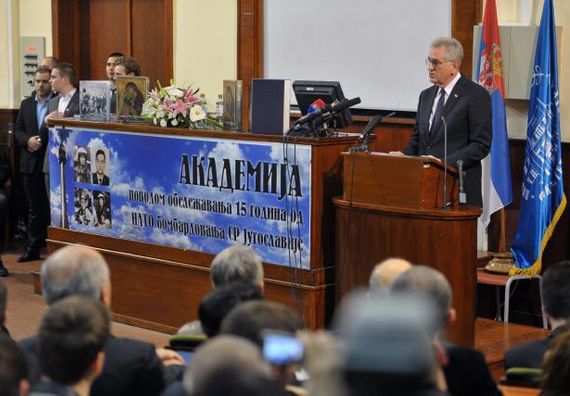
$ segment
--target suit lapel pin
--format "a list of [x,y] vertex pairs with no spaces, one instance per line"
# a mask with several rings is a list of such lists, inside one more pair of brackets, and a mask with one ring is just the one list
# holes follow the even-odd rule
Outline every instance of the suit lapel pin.
[[455,93],[454,96],[456,98],[458,98],[458,94]]

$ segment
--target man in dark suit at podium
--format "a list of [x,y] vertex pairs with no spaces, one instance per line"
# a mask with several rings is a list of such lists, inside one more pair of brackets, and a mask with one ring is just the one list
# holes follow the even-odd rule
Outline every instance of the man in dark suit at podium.
[[444,132],[447,127],[447,163],[457,167],[457,161],[462,159],[465,172],[465,189],[468,205],[482,206],[481,185],[481,161],[489,152],[492,136],[491,106],[489,94],[484,88],[466,78],[459,71],[463,57],[463,47],[457,39],[441,37],[433,41],[426,62],[429,74],[429,80],[435,85],[421,92],[417,112],[414,132],[404,154],[409,155],[427,155],[444,159]]

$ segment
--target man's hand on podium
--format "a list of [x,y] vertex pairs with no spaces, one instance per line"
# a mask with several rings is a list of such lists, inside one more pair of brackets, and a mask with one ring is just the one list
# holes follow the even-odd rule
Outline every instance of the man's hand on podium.
[[404,156],[404,153],[400,151],[391,151],[387,153],[390,155],[399,156]]

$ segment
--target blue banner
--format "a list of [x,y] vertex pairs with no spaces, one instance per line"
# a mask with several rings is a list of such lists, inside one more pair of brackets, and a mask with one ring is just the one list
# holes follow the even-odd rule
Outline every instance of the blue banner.
[[552,0],[545,0],[538,35],[531,85],[523,180],[520,214],[517,232],[511,248],[515,259],[515,266],[511,271],[511,275],[540,273],[542,265],[542,254],[566,205],[566,198],[564,194],[561,156],[558,70],[556,36],[553,4]]
[[208,138],[169,136],[94,130],[67,127],[50,129],[50,176],[51,225],[72,230],[214,254],[235,243],[251,246],[260,254],[264,262],[306,269],[310,268],[311,147],[307,145],[284,145],[280,143],[254,142]]

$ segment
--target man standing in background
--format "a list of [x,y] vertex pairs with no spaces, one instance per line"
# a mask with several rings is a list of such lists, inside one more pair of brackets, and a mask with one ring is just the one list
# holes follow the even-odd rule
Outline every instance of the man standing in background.
[[24,191],[28,202],[28,215],[26,248],[23,255],[18,258],[18,262],[26,262],[39,259],[41,246],[45,244],[49,219],[49,202],[44,180],[42,169],[47,144],[47,140],[42,140],[39,132],[44,123],[45,117],[48,113],[48,103],[53,95],[50,80],[51,72],[49,68],[43,66],[36,70],[34,81],[34,89],[35,95],[25,99],[21,103],[15,127],[15,141],[20,150],[20,161],[19,168],[22,175]]
[[120,52],[112,52],[108,57],[106,64],[106,72],[111,89],[111,101],[110,105],[112,110],[110,110],[111,114],[116,114],[116,91],[117,87],[116,86],[115,67],[118,60],[124,57],[124,54]]

